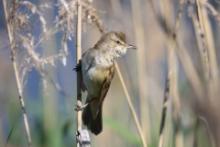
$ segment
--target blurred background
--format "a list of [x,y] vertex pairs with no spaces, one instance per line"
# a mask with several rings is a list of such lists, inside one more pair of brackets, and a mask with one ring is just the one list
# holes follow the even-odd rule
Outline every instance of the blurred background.
[[[106,31],[121,31],[125,33],[129,44],[134,44],[139,49],[135,51],[128,51],[127,55],[117,61],[121,71],[126,86],[135,108],[135,113],[141,126],[141,131],[146,144],[143,143],[136,126],[122,86],[120,78],[116,72],[104,104],[103,116],[104,125],[103,132],[97,136],[91,134],[91,144],[95,147],[157,147],[206,147],[210,146],[215,147],[220,146],[220,122],[219,107],[220,103],[219,94],[219,67],[220,53],[219,28],[220,16],[219,12],[220,0],[214,0],[81,0],[82,12],[82,50],[86,50],[94,45],[100,37],[102,29]],[[75,134],[77,129],[76,113],[74,109],[76,105],[76,73],[72,70],[76,63],[77,0],[1,0],[0,5],[0,115],[0,147],[21,147],[28,146],[28,138],[25,133],[25,126],[19,96],[24,99],[33,147],[64,147],[76,146]],[[82,94],[84,101],[87,93]]]

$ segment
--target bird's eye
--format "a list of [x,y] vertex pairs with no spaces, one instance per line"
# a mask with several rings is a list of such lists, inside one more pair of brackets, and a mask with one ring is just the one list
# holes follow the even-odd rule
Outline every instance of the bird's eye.
[[120,41],[118,40],[115,42],[118,44],[120,44]]

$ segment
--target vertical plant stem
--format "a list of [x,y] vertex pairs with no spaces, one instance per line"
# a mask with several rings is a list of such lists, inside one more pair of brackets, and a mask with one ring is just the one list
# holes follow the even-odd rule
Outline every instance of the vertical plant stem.
[[[176,49],[178,48],[177,42],[175,39],[177,38],[171,38],[175,40],[170,40],[171,47],[170,45],[169,50],[169,64],[169,79],[171,79],[170,82],[170,95],[172,98],[172,119],[174,130],[174,139],[175,147],[183,147],[183,136],[182,132],[180,132],[181,117],[180,114],[181,105],[179,93],[178,76],[178,71],[179,64],[178,62]],[[175,34],[177,33],[175,30]],[[176,20],[178,21],[180,20]],[[179,22],[175,22],[177,23]],[[178,29],[178,26],[177,27]]]
[[[185,2],[184,0],[180,0],[179,3],[179,8],[178,12],[174,25],[174,29],[169,32],[172,34],[167,34],[168,50],[168,67],[169,71],[168,73],[168,77],[170,84],[170,95],[172,98],[172,115],[173,125],[175,129],[174,130],[174,134],[175,145],[176,147],[180,147],[184,146],[183,143],[182,133],[180,132],[179,131],[179,126],[176,126],[176,124],[180,124],[180,109],[181,105],[180,100],[178,89],[178,67],[177,52],[176,50],[178,46],[177,43],[177,39],[176,41],[178,31],[180,26],[180,19],[182,15],[183,9],[183,7]],[[171,12],[171,4],[173,4],[169,1],[162,1],[162,10],[164,10],[164,12],[162,12],[166,21],[165,21],[168,27],[171,28],[171,19],[172,21]]]
[[204,31],[204,38],[207,49],[208,54],[209,70],[209,80],[208,84],[209,84],[208,90],[209,96],[214,103],[214,97],[215,99],[217,92],[218,94],[219,82],[219,74],[217,60],[215,47],[213,39],[213,35],[210,22],[208,16],[207,11],[205,7],[205,3],[208,1],[200,0],[196,0],[196,2],[198,17],[199,23],[201,27],[202,31]]
[[[173,40],[176,42],[178,58],[180,59],[180,63],[181,62],[186,73],[186,75],[196,94],[198,99],[202,100],[204,93],[204,88],[203,90],[201,79],[200,79],[195,67],[194,67],[192,59],[191,59],[189,54],[186,49],[179,46],[177,41],[178,37],[177,34],[176,34],[180,24],[180,19],[183,9],[184,0],[180,0],[180,6],[181,4],[177,17],[176,22],[174,35],[176,36],[176,40]],[[169,32],[170,28],[169,27],[171,26],[167,26],[165,18],[162,15],[162,14],[157,13],[156,8],[152,0],[149,0],[149,4],[151,5],[154,17],[156,18],[156,20],[162,29],[165,33]]]
[[[81,57],[81,40],[82,24],[82,14],[81,16],[82,11],[81,0],[77,0],[77,23],[76,30],[77,28],[76,40],[77,38],[76,43],[76,53],[77,65],[80,61]],[[81,90],[80,76],[81,76],[78,71],[77,74],[77,105],[80,106],[82,105]],[[81,111],[77,111],[77,130],[81,130],[82,126],[82,121],[81,119],[82,113]],[[77,143],[77,147],[80,147],[80,145],[78,141]]]
[[[13,31],[13,27],[9,21],[9,16],[8,11],[7,4],[6,0],[3,0],[4,14],[5,14],[6,24],[8,33],[9,43],[10,41],[11,56],[11,60],[12,62],[15,75],[16,82],[18,93],[19,102],[22,110],[23,119],[25,128],[25,132],[27,137],[28,145],[30,147],[32,146],[32,140],[30,130],[29,123],[26,110],[25,105],[23,94],[23,89],[21,81],[19,74],[18,67],[16,60],[16,49],[14,40]],[[16,1],[13,1],[14,5],[15,5]],[[14,12],[15,13],[13,10],[12,13]],[[14,13],[13,15],[15,15]]]
[[183,147],[182,142],[179,142],[180,139],[180,141],[183,140],[176,137],[178,137],[177,134],[179,134],[179,126],[177,126],[181,123],[180,120],[180,107],[181,107],[179,94],[178,91],[178,62],[176,52],[176,43],[171,40],[170,39],[169,52],[168,62],[169,66],[169,70],[170,88],[170,95],[172,98],[172,117],[173,127],[177,129],[172,130],[174,131],[174,133],[175,147]]
[[213,40],[213,35],[212,30],[210,25],[211,25],[208,17],[208,13],[205,7],[206,0],[196,0],[197,10],[198,10],[199,22],[204,32],[204,35],[207,45],[209,57],[211,69],[211,73],[213,77],[211,78],[217,78],[218,76],[218,68],[216,56],[215,46]]
[[193,136],[194,134],[193,139],[194,137],[193,142],[193,147],[198,147],[198,140],[199,132],[198,134],[199,128],[199,124],[200,126],[199,120],[197,117],[195,124],[195,126],[193,132],[194,130],[193,134],[194,132]]
[[167,108],[169,95],[169,78],[167,77],[165,85],[164,96],[163,104],[162,113],[160,127],[159,138],[159,142],[158,147],[163,147],[163,143],[164,135],[163,133],[166,119]]
[[[220,92],[219,91],[219,86],[220,88],[219,81],[219,70],[216,51],[215,44],[214,45],[213,31],[211,27],[211,21],[209,20],[208,11],[207,13],[206,3],[209,3],[209,1],[205,0],[196,0],[195,6],[196,4],[196,9],[198,17],[198,21],[199,25],[200,26],[203,33],[204,34],[200,37],[204,40],[201,40],[204,42],[206,51],[207,51],[208,67],[204,72],[208,72],[209,73],[209,77],[208,78],[205,82],[205,87],[207,84],[207,92],[206,90],[208,100],[206,100],[209,104],[211,107],[211,109],[216,111],[217,115],[218,115],[219,103],[217,99]],[[220,139],[216,139],[215,142],[218,147],[219,140]],[[217,116],[215,119],[216,123],[218,121],[219,123],[219,119]],[[219,132],[218,134],[217,132],[215,137],[219,138]],[[211,125],[211,122],[208,118],[207,120]],[[218,127],[217,126],[213,129],[217,130]],[[205,60],[203,56],[201,60]],[[212,110],[212,114],[216,113],[213,111]],[[207,107],[208,104],[204,105]],[[220,131],[215,131],[218,132]]]
[[195,14],[193,13],[191,14],[190,15],[192,19],[193,25],[193,26],[195,30],[195,34],[197,42],[198,47],[200,54],[202,62],[203,72],[204,72],[205,80],[207,83],[209,80],[210,75],[209,62],[207,48],[207,47],[204,40],[204,33]]
[[136,126],[142,142],[143,146],[143,147],[147,147],[147,143],[146,141],[143,133],[142,130],[140,123],[138,119],[138,117],[135,111],[135,109],[131,100],[131,98],[128,91],[124,81],[123,77],[119,68],[118,64],[117,63],[115,64],[116,68],[120,81],[122,85],[123,90],[125,94],[126,99],[128,103],[129,107],[130,110],[134,119]]
[[[1,122],[2,122],[1,116],[0,116],[0,146],[3,146],[4,141],[3,141],[3,126]],[[1,115],[1,114],[0,114]]]
[[150,137],[149,133],[151,132],[150,129],[150,125],[149,110],[148,103],[149,105],[148,97],[148,93],[147,82],[148,84],[146,69],[145,71],[146,64],[145,39],[143,20],[141,17],[141,1],[139,0],[131,0],[132,14],[133,21],[134,27],[134,33],[136,40],[135,39],[138,50],[137,51],[137,57],[138,77],[138,82],[139,86],[138,87],[139,89],[140,105],[141,118],[140,119],[141,121],[142,131],[146,139],[149,139]]
[[198,124],[199,125],[200,124],[204,126],[207,132],[207,136],[209,137],[209,140],[211,144],[211,147],[216,147],[216,146],[213,134],[212,133],[210,130],[211,130],[209,124],[205,118],[201,116],[198,116],[197,120],[196,125]]

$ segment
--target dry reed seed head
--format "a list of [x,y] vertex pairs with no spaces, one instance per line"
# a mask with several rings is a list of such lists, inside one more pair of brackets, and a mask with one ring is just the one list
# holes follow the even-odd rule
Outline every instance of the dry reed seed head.
[[[16,7],[11,7],[9,12],[10,12],[8,20],[9,23],[15,32],[13,38],[14,36],[13,45],[19,47],[16,47],[17,57],[17,61],[19,58],[19,65],[21,70],[20,70],[22,74],[22,77],[25,77],[26,73],[33,68],[37,69],[40,73],[41,72],[41,68],[46,64],[50,65],[55,66],[55,61],[61,58],[65,66],[65,57],[66,57],[68,53],[66,45],[64,51],[61,50],[58,54],[54,54],[50,56],[41,58],[39,55],[35,50],[41,43],[42,42],[47,39],[46,37],[50,35],[52,35],[52,30],[48,30],[46,26],[47,22],[48,21],[44,18],[43,11],[46,11],[46,8],[51,8],[47,5],[44,4],[41,6],[45,6],[44,9],[40,9],[37,5],[31,2],[27,1],[20,1],[16,3]],[[40,22],[41,28],[40,36],[42,36],[40,39],[32,38],[36,36],[29,27],[35,27],[30,19],[31,18],[36,18]],[[74,26],[72,22],[71,23],[67,22],[72,26]],[[56,31],[62,31],[61,29],[57,29]],[[68,5],[71,9],[72,7]]]
[[28,27],[29,22],[29,18],[28,15],[21,13],[17,13],[17,16],[15,17],[16,19],[15,18],[15,23],[17,26],[16,30],[17,29],[22,29]]
[[58,6],[58,16],[56,18],[55,22],[57,27],[62,31],[66,33],[67,37],[67,38],[71,38],[75,32],[75,16],[77,13],[77,4],[76,6],[77,2],[75,1],[68,1],[68,2],[64,0],[60,0]]
[[[59,3],[58,8],[59,8],[58,12],[58,16],[56,19],[56,23],[62,30],[67,32],[68,36],[71,36],[68,34],[75,34],[75,17],[77,14],[77,1],[70,1],[60,0]],[[80,3],[82,7],[82,12],[81,16],[83,24],[83,25],[88,23],[90,24],[94,23],[97,28],[98,28],[100,32],[104,32],[104,30],[101,21],[98,16],[97,11],[91,4],[92,1],[88,0],[83,0],[85,1],[81,1]],[[85,30],[84,28],[83,30]]]

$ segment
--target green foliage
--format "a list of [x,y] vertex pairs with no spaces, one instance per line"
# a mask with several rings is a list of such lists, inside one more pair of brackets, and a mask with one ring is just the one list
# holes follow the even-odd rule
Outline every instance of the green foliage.
[[141,142],[140,138],[136,135],[137,134],[133,132],[126,127],[128,125],[125,125],[120,122],[108,117],[109,118],[105,117],[104,119],[104,123],[114,130],[116,133],[117,134],[122,138],[129,144],[131,144],[135,146],[141,146]]

